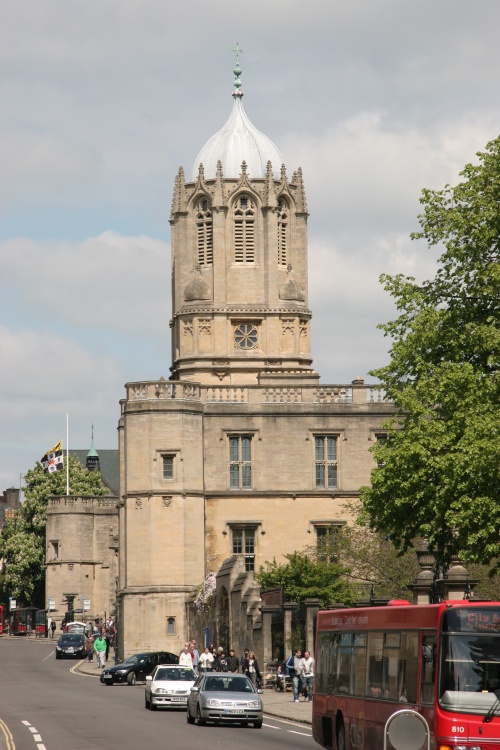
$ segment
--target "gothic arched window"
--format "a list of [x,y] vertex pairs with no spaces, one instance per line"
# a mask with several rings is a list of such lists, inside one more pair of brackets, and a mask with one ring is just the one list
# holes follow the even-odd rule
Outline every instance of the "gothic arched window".
[[213,259],[213,232],[212,215],[207,198],[201,198],[196,205],[196,222],[197,244],[197,263],[201,265],[212,265]]
[[284,200],[280,199],[278,202],[278,222],[277,226],[278,234],[277,238],[278,246],[278,265],[287,267],[288,263],[288,236],[289,216],[288,205]]
[[239,196],[235,204],[234,211],[234,263],[253,263],[255,260],[255,206],[251,199],[248,195],[243,194]]

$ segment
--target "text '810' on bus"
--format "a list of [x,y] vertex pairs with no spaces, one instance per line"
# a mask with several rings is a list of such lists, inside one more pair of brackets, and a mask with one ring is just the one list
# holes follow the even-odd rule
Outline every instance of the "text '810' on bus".
[[430,745],[433,750],[500,750],[500,602],[478,602],[462,600],[430,605],[413,605],[400,601],[384,606],[318,612],[316,644],[316,679],[313,709],[313,734],[316,741],[325,748],[337,750],[381,750],[384,746],[384,726],[391,715],[404,708],[415,710],[426,719],[430,729]]

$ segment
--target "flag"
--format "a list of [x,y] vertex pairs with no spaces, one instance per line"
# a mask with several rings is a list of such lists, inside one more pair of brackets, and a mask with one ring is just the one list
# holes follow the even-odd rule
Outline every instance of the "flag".
[[59,441],[55,446],[48,451],[42,458],[41,463],[45,473],[52,473],[59,470],[63,470],[64,464],[62,445],[62,441]]

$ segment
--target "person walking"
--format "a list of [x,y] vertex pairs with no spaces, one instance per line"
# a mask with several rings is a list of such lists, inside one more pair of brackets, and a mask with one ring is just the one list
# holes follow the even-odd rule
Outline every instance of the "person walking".
[[56,628],[56,624],[54,620],[52,618],[50,625],[51,635],[51,639],[55,638],[54,637],[55,632]]
[[101,632],[94,641],[94,651],[96,652],[97,662],[97,669],[104,668],[105,664],[106,641]]
[[228,658],[227,659],[228,670],[233,673],[238,672],[239,668],[239,660],[235,653],[234,649],[230,649]]
[[85,649],[87,657],[88,662],[93,662],[94,644],[94,640],[92,634],[90,630],[88,630],[86,635],[85,644]]
[[199,653],[196,646],[196,640],[192,639],[190,645],[190,650],[192,655],[193,661],[193,669],[197,674],[198,670],[199,658]]
[[204,651],[199,658],[199,667],[200,671],[205,672],[211,672],[213,668],[214,657],[207,646]]
[[191,653],[189,649],[189,644],[186,644],[184,648],[179,657],[179,665],[192,669],[193,667],[193,661]]
[[249,651],[248,656],[243,662],[242,666],[243,672],[252,682],[255,685],[261,682],[261,676],[257,660],[253,651]]
[[290,656],[286,663],[286,670],[288,675],[292,678],[293,692],[293,698],[294,702],[299,702],[299,695],[301,687],[301,672],[302,666],[301,651],[300,649],[296,649],[293,655]]
[[305,650],[303,659],[301,661],[301,673],[302,687],[307,701],[312,702],[315,664],[315,659],[310,655],[310,651]]

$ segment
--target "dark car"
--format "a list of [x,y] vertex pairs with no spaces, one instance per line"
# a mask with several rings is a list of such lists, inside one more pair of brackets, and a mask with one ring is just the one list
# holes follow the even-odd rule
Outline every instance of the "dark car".
[[102,672],[99,680],[106,685],[111,685],[115,683],[126,683],[133,686],[137,681],[145,681],[146,676],[150,674],[157,665],[162,664],[178,664],[179,658],[176,654],[168,652],[148,652],[136,654],[130,657],[120,664],[105,668]]
[[80,633],[71,632],[69,633],[64,633],[59,639],[56,645],[56,659],[67,657],[76,657],[80,658],[85,657],[85,639],[84,635]]

